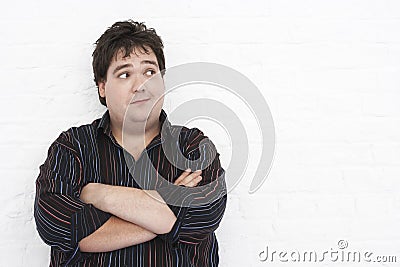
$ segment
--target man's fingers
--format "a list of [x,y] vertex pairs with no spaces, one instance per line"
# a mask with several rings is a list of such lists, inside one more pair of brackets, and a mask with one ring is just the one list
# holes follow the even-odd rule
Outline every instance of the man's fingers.
[[202,177],[200,176],[198,176],[194,178],[186,184],[184,185],[188,187],[193,187],[197,185],[202,179]]
[[[190,169],[186,169],[174,183],[176,185],[182,185],[186,186],[188,184],[193,180],[199,177],[201,173],[201,170],[197,170],[197,171],[191,173],[191,171]],[[198,182],[197,180],[196,185]],[[200,178],[199,182],[201,180]]]
[[196,170],[198,171],[193,172],[189,175],[183,178],[181,182],[184,185],[188,184],[190,182],[194,179],[201,175],[201,170]]
[[185,170],[177,179],[174,183],[176,185],[177,185],[185,178],[189,175],[190,175],[191,171],[191,169],[189,168]]

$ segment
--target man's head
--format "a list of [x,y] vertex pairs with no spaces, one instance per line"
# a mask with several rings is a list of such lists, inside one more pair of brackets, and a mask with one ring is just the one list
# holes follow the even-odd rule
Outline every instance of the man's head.
[[[93,59],[92,65],[94,74],[94,80],[99,90],[99,85],[99,84],[107,81],[107,73],[113,59],[116,60],[118,55],[122,53],[123,57],[128,57],[133,53],[135,53],[135,49],[149,53],[154,52],[160,72],[165,69],[165,60],[163,50],[163,44],[161,38],[157,35],[155,30],[151,28],[147,28],[143,23],[135,22],[129,19],[128,21],[116,22],[109,29],[108,28],[96,42],[96,47],[92,55]],[[100,102],[104,105],[106,105],[106,98],[101,96],[100,91],[98,90]]]

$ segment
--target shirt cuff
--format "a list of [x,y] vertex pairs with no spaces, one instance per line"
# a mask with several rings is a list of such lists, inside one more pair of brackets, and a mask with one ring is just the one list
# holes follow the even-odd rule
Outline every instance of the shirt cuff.
[[177,219],[176,220],[170,232],[163,234],[157,236],[161,238],[161,239],[167,242],[172,248],[176,248],[178,244],[179,240],[179,235],[183,220],[186,215],[188,208],[175,206],[167,204],[168,206],[175,215]]
[[104,224],[112,215],[96,208],[91,204],[87,204],[79,211],[74,214],[71,219],[71,227],[72,237],[71,242],[72,247],[75,247],[75,250],[69,254],[65,266],[73,265],[78,262],[83,260],[87,256],[91,254],[79,251],[79,242],[84,238],[94,232]]
[[163,234],[157,236],[168,242],[170,246],[175,247],[177,246],[179,239],[180,230],[182,225],[183,220],[185,217],[188,210],[188,206],[190,206],[191,198],[186,196],[190,195],[186,192],[187,188],[186,187],[167,185],[162,186],[156,189],[156,190],[163,199],[174,214],[177,219],[176,220],[170,232]]

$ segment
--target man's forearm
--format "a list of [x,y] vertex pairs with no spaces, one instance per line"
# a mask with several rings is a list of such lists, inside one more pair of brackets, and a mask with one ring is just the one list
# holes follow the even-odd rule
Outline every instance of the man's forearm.
[[106,252],[115,250],[135,245],[151,240],[157,236],[157,235],[150,231],[132,223],[121,219],[117,217],[112,216],[107,222],[94,232],[90,235],[82,239],[79,243],[80,250],[83,252]]
[[134,188],[101,184],[89,184],[93,187],[89,190],[95,193],[90,194],[87,201],[92,204],[97,208],[114,215],[124,220],[128,221],[144,228],[156,234],[162,234],[167,233],[170,231],[176,220],[175,215],[165,203],[159,194],[154,190],[143,190]]

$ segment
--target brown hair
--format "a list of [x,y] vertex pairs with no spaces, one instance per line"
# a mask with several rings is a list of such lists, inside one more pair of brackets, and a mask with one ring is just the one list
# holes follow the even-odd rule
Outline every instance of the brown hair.
[[[107,29],[95,43],[96,47],[92,55],[93,59],[92,64],[94,76],[94,80],[97,87],[100,82],[106,81],[107,72],[113,57],[116,57],[118,52],[121,51],[125,53],[123,57],[127,57],[132,53],[135,48],[141,48],[147,53],[149,52],[149,48],[155,53],[160,70],[161,71],[165,70],[165,59],[163,49],[163,43],[160,37],[153,28],[147,28],[145,24],[141,22],[136,22],[128,19],[127,21],[117,22]],[[106,106],[106,99],[99,95],[100,103]]]

